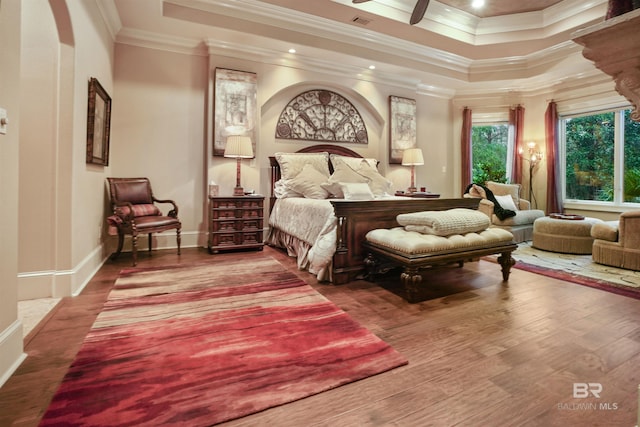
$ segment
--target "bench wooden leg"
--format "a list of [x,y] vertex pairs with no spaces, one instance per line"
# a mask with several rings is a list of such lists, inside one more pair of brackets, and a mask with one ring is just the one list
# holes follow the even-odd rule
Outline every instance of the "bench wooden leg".
[[508,281],[509,276],[511,267],[515,264],[515,260],[511,256],[511,252],[503,252],[498,258],[498,262],[501,266],[503,281]]
[[419,273],[419,269],[415,267],[406,267],[401,274],[401,281],[403,285],[405,291],[406,297],[408,302],[413,303],[419,302],[420,299],[418,293],[419,286],[422,279],[422,277]]

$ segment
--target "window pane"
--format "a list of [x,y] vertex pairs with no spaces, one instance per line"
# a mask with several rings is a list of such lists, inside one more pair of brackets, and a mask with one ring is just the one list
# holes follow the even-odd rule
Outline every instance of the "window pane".
[[508,124],[494,124],[494,125],[472,126],[472,178],[474,183],[483,184],[487,181],[506,182],[506,172],[508,141]]
[[615,116],[614,112],[565,119],[566,145],[566,199],[602,201],[613,201],[614,175],[614,140]]
[[629,202],[640,203],[640,123],[630,120],[631,109],[622,111],[624,118],[624,202]]

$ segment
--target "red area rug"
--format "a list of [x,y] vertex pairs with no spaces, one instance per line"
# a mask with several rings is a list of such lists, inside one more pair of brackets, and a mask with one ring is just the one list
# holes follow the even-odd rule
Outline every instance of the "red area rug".
[[407,363],[406,359],[328,300],[272,259],[265,257],[250,263],[196,265],[168,268],[123,270],[105,304],[44,416],[40,425],[143,426],[176,425],[206,426],[240,417],[324,391],[383,372]]

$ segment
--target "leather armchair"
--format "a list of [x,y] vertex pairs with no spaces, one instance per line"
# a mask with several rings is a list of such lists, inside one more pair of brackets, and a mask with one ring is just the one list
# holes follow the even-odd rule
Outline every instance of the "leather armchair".
[[615,267],[638,271],[640,271],[640,210],[626,212],[621,214],[618,222],[608,222],[595,224],[591,229],[591,235],[594,239],[592,250],[593,261],[597,263]]
[[[175,229],[177,237],[177,250],[180,255],[181,234],[181,223],[178,218],[178,207],[173,200],[163,200],[155,198],[148,178],[107,178],[113,214],[107,220],[109,224],[117,229],[118,239],[118,248],[112,257],[116,258],[122,251],[125,235],[132,235],[132,249],[133,265],[137,265],[137,238],[139,234],[148,234],[149,246],[149,251],[152,251],[152,233]],[[172,204],[172,208],[165,216],[155,203]]]

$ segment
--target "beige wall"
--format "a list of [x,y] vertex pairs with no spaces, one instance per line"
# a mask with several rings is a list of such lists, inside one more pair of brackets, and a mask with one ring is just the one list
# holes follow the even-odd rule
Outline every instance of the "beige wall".
[[[156,198],[172,199],[179,205],[179,214],[182,224],[182,246],[204,246],[205,214],[205,176],[204,171],[206,160],[205,131],[207,80],[207,57],[182,54],[118,44],[116,48],[114,107],[112,118],[111,175],[123,177],[144,176],[150,178]],[[175,247],[175,233],[159,233],[154,238],[160,247]],[[118,239],[110,238],[110,247]]]
[[109,94],[113,92],[113,42],[94,2],[37,1],[24,2],[22,9],[23,35],[21,59],[24,72],[20,79],[20,110],[22,115],[20,153],[19,243],[18,250],[19,285],[18,290],[19,299],[77,294],[107,257],[102,244],[105,207],[104,180],[110,168],[85,164],[88,79],[96,77]]
[[18,241],[18,193],[19,125],[20,121],[19,106],[20,48],[20,20],[21,1],[0,1],[0,58],[0,108],[6,109],[10,120],[7,135],[0,134],[0,198],[2,205],[0,212],[0,286],[0,387],[23,360],[22,325],[17,318],[17,283],[18,261],[17,251]]

